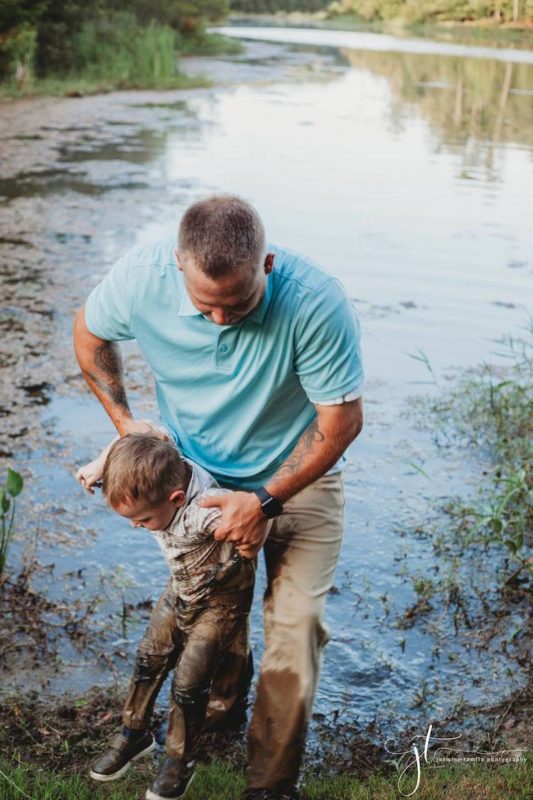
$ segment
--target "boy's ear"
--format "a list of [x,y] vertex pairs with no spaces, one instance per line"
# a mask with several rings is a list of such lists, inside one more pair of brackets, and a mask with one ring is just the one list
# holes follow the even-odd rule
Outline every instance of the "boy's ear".
[[170,494],[168,498],[169,502],[173,503],[177,508],[183,505],[185,501],[185,492],[180,489],[176,489]]

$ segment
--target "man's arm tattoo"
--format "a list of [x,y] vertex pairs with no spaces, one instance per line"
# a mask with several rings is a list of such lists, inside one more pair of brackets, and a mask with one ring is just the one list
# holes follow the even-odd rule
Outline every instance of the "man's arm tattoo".
[[325,440],[325,436],[319,428],[318,419],[315,419],[305,430],[302,435],[295,448],[278,470],[275,476],[277,479],[286,475],[291,475],[299,471],[305,458],[313,451],[315,443],[321,443]]
[[130,411],[125,390],[123,383],[123,373],[120,352],[114,342],[104,342],[96,348],[94,356],[94,363],[100,372],[100,376],[89,370],[83,371],[86,376],[103,392],[110,397],[115,404],[122,407],[129,413]]

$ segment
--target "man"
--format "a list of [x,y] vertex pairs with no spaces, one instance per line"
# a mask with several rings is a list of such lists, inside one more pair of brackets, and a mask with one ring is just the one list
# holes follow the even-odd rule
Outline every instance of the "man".
[[[127,401],[117,341],[135,338],[154,373],[160,414],[183,454],[207,469],[231,494],[208,499],[205,506],[220,506],[223,516],[215,538],[236,542],[251,556],[264,549],[268,581],[264,599],[265,648],[248,739],[247,800],[295,798],[305,738],[318,678],[322,649],[328,638],[322,619],[340,548],[343,526],[343,453],[362,429],[362,373],[358,322],[350,302],[339,282],[296,254],[266,243],[262,222],[254,208],[236,196],[214,196],[189,207],[181,220],[177,250],[172,239],[135,248],[125,255],[93,291],[75,321],[75,350],[84,376],[121,435],[148,429],[133,418]],[[222,705],[228,706],[228,686],[236,681],[223,664],[212,697],[220,693]],[[234,652],[234,665],[246,660]]]

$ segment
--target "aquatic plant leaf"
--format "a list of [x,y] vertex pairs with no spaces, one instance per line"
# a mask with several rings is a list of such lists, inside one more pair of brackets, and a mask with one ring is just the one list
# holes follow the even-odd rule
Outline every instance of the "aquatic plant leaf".
[[18,496],[22,490],[23,486],[23,479],[21,475],[12,469],[8,467],[7,484],[7,490],[12,497]]
[[6,514],[9,510],[11,504],[9,499],[3,490],[0,489],[0,510],[2,514]]

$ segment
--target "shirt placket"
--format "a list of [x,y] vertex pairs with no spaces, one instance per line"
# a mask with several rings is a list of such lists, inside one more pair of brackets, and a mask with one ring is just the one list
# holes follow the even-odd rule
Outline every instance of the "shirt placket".
[[235,348],[235,337],[234,332],[230,329],[220,331],[216,343],[214,356],[215,370],[225,372],[231,371],[232,367],[233,359]]

